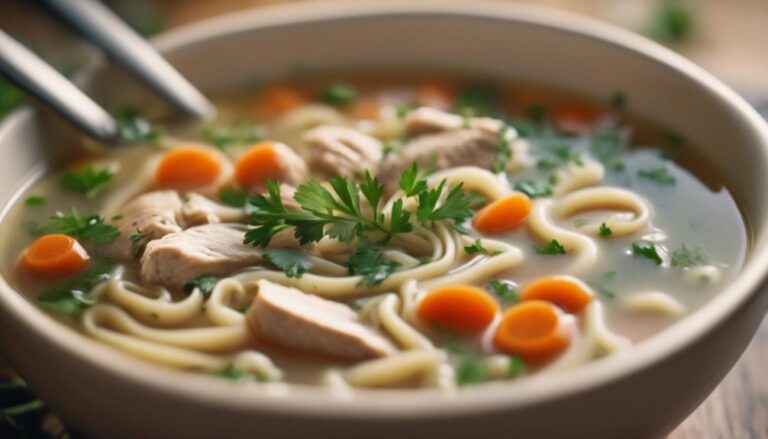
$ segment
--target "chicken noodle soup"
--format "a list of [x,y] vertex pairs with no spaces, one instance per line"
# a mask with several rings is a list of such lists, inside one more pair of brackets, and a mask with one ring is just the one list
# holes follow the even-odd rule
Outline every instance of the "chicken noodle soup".
[[33,184],[5,221],[8,276],[17,288],[53,315],[88,336],[135,357],[174,368],[239,380],[281,381],[345,387],[457,387],[575,367],[640,343],[700,307],[738,272],[747,249],[747,231],[733,199],[707,164],[699,161],[683,137],[629,117],[632,97],[618,92],[601,103],[540,87],[473,81],[424,73],[393,80],[370,74],[347,75],[343,82],[323,76],[266,84],[256,90],[225,95],[218,100],[220,120],[203,126],[170,124],[161,131],[133,112],[120,113],[122,132],[133,145],[83,157]]

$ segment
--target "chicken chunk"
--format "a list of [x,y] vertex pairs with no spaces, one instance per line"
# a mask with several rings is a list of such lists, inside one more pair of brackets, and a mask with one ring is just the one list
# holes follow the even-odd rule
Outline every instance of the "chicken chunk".
[[126,204],[119,212],[122,217],[116,224],[120,234],[111,245],[107,252],[113,258],[124,261],[139,257],[147,243],[171,233],[180,232],[183,227],[183,221],[181,217],[182,201],[177,192],[172,190],[162,190],[147,193],[139,196]]
[[186,282],[203,275],[224,276],[234,273],[245,267],[257,264],[262,261],[262,256],[256,249],[243,243],[245,231],[225,224],[208,224],[169,234],[161,238],[148,243],[141,259],[141,276],[144,281],[174,288],[182,287]]
[[359,322],[357,314],[349,306],[305,293],[297,289],[283,286],[261,279],[258,283],[258,291],[247,318],[257,336],[287,347],[358,361],[390,355],[398,351],[390,341],[373,329],[366,326]]
[[185,198],[182,208],[182,216],[186,224],[191,226],[204,224],[240,222],[246,221],[248,217],[244,210],[240,208],[236,208],[220,204],[197,193],[188,193]]
[[[411,112],[406,118],[407,133],[418,136],[408,142],[398,154],[391,154],[385,159],[380,168],[379,177],[386,185],[389,190],[395,189],[401,174],[415,162],[422,168],[433,167],[438,170],[459,166],[476,166],[487,169],[491,169],[499,148],[499,132],[503,125],[502,121],[489,118],[473,118],[466,122],[463,117],[427,107],[423,107]],[[516,137],[515,131],[511,129],[506,133],[509,142]]]
[[305,135],[305,140],[308,145],[308,152],[310,156],[310,164],[314,169],[328,177],[338,176],[351,177],[362,174],[366,169],[375,169],[383,156],[383,147],[380,141],[352,128],[337,126],[321,126],[308,131]]

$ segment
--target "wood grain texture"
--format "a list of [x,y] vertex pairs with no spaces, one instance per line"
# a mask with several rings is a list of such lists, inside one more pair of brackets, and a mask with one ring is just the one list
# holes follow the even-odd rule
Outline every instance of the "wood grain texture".
[[768,439],[768,319],[765,319],[753,341],[743,356],[723,381],[703,404],[668,437],[671,439]]

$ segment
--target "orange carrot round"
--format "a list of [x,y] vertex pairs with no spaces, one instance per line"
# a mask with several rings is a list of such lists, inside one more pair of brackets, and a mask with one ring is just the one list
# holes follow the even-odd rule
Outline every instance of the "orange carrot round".
[[531,300],[541,300],[550,302],[567,311],[573,313],[579,313],[590,303],[593,297],[593,293],[589,287],[581,281],[571,276],[551,276],[539,279],[525,286],[521,292],[520,299],[524,301]]
[[473,225],[479,232],[487,234],[496,234],[506,232],[518,226],[527,218],[532,206],[531,201],[524,193],[516,192],[497,200],[485,206],[476,213],[472,221]]
[[421,105],[433,107],[444,110],[452,107],[455,99],[455,90],[447,84],[440,82],[428,82],[421,85],[418,90],[418,101]]
[[604,111],[594,106],[571,104],[561,104],[554,107],[552,115],[552,120],[556,128],[563,132],[575,134],[587,134],[594,130],[595,127],[604,114]]
[[89,260],[89,256],[85,249],[74,239],[64,234],[48,234],[39,238],[24,250],[22,257],[24,265],[32,272],[39,275],[51,277],[61,277],[74,275],[86,267]]
[[536,362],[549,360],[563,351],[570,343],[571,335],[562,319],[562,313],[552,304],[542,301],[533,300],[520,303],[508,309],[503,315],[494,335],[493,341],[496,348],[510,354],[519,356],[528,362]]
[[358,99],[349,109],[350,114],[355,118],[360,119],[374,120],[379,117],[381,106],[375,99]]
[[279,181],[283,173],[283,167],[278,150],[274,142],[269,141],[265,141],[256,144],[239,157],[235,164],[235,180],[241,187],[251,188],[263,185],[269,180]]
[[302,92],[293,87],[284,85],[275,85],[263,89],[258,94],[256,100],[256,109],[260,116],[271,117],[277,117],[301,106],[305,104],[307,100]]
[[183,147],[174,149],[166,153],[159,163],[155,173],[155,183],[160,187],[187,190],[205,187],[215,182],[222,170],[222,165],[212,152],[196,147]]
[[498,305],[492,297],[482,289],[474,286],[466,285],[455,285],[437,288],[431,291],[420,303],[418,309],[418,316],[425,322],[431,325],[455,331],[461,334],[469,335],[480,332],[492,322],[498,310]]

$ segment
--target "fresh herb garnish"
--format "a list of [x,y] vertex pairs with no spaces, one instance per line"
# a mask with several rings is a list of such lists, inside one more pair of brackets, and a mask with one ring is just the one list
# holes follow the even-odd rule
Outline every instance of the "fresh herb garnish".
[[25,205],[31,207],[38,207],[43,206],[47,204],[47,198],[44,196],[36,196],[32,195],[34,196],[28,196],[25,200]]
[[655,168],[649,169],[638,170],[637,175],[642,178],[650,180],[662,185],[674,185],[676,182],[676,178],[669,173],[668,169],[664,166],[660,166]]
[[126,142],[138,142],[147,141],[151,143],[156,143],[164,134],[162,130],[154,127],[134,108],[130,107],[124,107],[119,109],[115,114],[115,121],[117,125],[119,140]]
[[675,267],[693,267],[708,264],[709,258],[698,248],[689,248],[683,243],[681,247],[675,250],[671,254],[671,265]]
[[604,223],[602,223],[599,228],[599,236],[605,238],[610,237],[613,233],[611,229]]
[[396,114],[398,118],[403,119],[407,116],[408,113],[415,109],[419,107],[420,104],[417,102],[404,102],[396,105],[395,108]]
[[476,239],[473,244],[468,246],[464,246],[464,251],[468,254],[487,254],[488,250],[483,247],[481,239]]
[[19,89],[4,78],[0,77],[0,120],[7,114],[14,110],[17,106],[23,102],[24,96]]
[[549,108],[543,104],[539,103],[534,103],[529,105],[526,109],[526,114],[529,119],[536,124],[539,125],[543,124],[545,122],[549,112]]
[[186,294],[191,294],[197,288],[205,297],[211,294],[215,288],[219,280],[217,277],[209,275],[203,275],[193,279],[189,281],[184,284],[183,289]]
[[510,282],[494,279],[487,283],[486,287],[505,304],[511,304],[519,301],[519,290]]
[[592,135],[590,139],[590,150],[593,155],[610,170],[615,171],[622,171],[627,167],[622,157],[627,148],[627,141],[625,136],[618,132],[612,131],[607,131]]
[[356,89],[348,85],[342,84],[331,84],[323,91],[320,97],[320,100],[326,103],[334,105],[348,105],[355,101],[358,97],[358,93]]
[[436,188],[422,191],[418,196],[417,218],[423,223],[432,223],[443,220],[451,220],[455,229],[462,233],[466,233],[463,223],[475,214],[470,207],[472,200],[462,189],[463,182],[451,189],[445,199],[442,205],[436,206],[439,200],[446,184],[446,180],[442,180]]
[[606,285],[614,280],[618,272],[614,270],[603,273],[599,278],[598,278],[589,282],[590,286],[591,286],[602,296],[607,299],[614,299],[616,296],[616,292],[608,288]]
[[503,172],[506,168],[508,162],[512,155],[512,152],[509,140],[507,136],[510,128],[509,124],[503,123],[497,134],[497,150],[492,167],[493,171],[497,173]]
[[361,242],[355,250],[350,254],[347,266],[349,274],[355,276],[362,276],[360,284],[371,287],[381,283],[397,270],[400,264],[394,261],[385,259],[381,249],[373,246],[366,242]]
[[453,345],[446,348],[447,352],[452,356],[456,364],[456,383],[461,387],[480,383],[487,380],[488,376],[487,366],[483,358],[465,346],[457,345]]
[[137,258],[141,256],[144,252],[146,245],[146,236],[144,232],[137,228],[135,232],[131,234],[127,237],[131,245],[131,252],[133,256]]
[[81,217],[73,208],[69,213],[58,212],[45,223],[41,226],[36,226],[34,230],[36,234],[40,234],[61,233],[72,237],[84,242],[89,242],[97,244],[110,244],[118,236],[120,232],[114,225],[105,223],[103,218],[96,214]]
[[404,145],[402,141],[397,139],[391,139],[383,142],[383,159],[388,155],[394,153],[398,153],[402,149]]
[[66,171],[62,176],[60,180],[61,187],[68,190],[85,194],[89,198],[93,198],[99,195],[107,186],[112,179],[115,173],[111,170],[107,168],[100,168],[93,165],[87,165],[79,168]]
[[565,248],[555,239],[553,239],[547,243],[543,245],[534,245],[533,248],[537,254],[546,255],[565,255],[567,252]]
[[621,111],[625,110],[628,102],[628,98],[625,92],[621,91],[617,91],[612,94],[611,99],[610,99],[612,107],[617,110]]
[[240,119],[230,126],[210,126],[203,129],[202,135],[206,142],[212,144],[221,149],[224,149],[231,146],[246,145],[262,140],[264,137],[264,128],[247,119]]
[[689,38],[691,34],[693,26],[693,16],[690,10],[684,5],[677,1],[667,0],[660,4],[653,14],[651,22],[649,26],[648,33],[654,38],[660,41],[670,43],[677,43],[682,42]]
[[507,371],[507,375],[512,378],[520,376],[524,374],[526,369],[525,364],[521,358],[514,356],[509,356],[509,365]]
[[402,189],[406,196],[410,197],[418,194],[428,189],[427,182],[424,178],[420,177],[416,161],[415,163],[414,161],[411,167],[403,172],[399,181],[399,187]]
[[288,277],[299,278],[312,267],[312,262],[309,256],[306,252],[290,249],[277,249],[273,250],[269,250],[263,253],[264,258],[283,271]]
[[473,115],[478,116],[488,114],[496,105],[499,95],[498,88],[492,84],[472,84],[462,89],[457,97],[455,108],[458,112],[462,113],[468,109]]
[[97,259],[88,270],[79,274],[74,278],[62,284],[56,286],[42,293],[37,299],[38,303],[43,307],[51,311],[74,317],[78,316],[82,311],[95,302],[90,293],[97,285],[109,279],[109,272],[113,265],[112,261],[105,259]]
[[656,246],[651,243],[632,243],[632,249],[633,255],[644,257],[653,261],[657,265],[661,265],[663,261],[657,250]]
[[528,196],[530,198],[535,198],[551,196],[553,193],[553,188],[549,185],[531,180],[524,180],[513,183],[514,190],[521,192]]
[[239,188],[224,188],[219,193],[219,200],[224,204],[229,206],[234,207],[242,208],[246,203],[248,198],[248,193],[246,190]]
[[228,380],[233,381],[238,381],[246,376],[246,372],[243,370],[230,365],[215,374],[215,376]]

